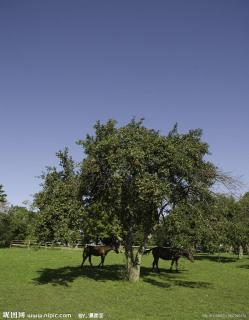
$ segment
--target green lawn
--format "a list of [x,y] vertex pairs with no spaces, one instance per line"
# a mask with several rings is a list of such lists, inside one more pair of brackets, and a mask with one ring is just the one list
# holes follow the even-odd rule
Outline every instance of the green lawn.
[[[217,256],[198,255],[194,264],[184,259],[180,259],[180,273],[168,272],[170,261],[159,261],[160,275],[151,271],[152,255],[144,256],[141,273],[141,281],[135,285],[122,280],[123,270],[122,265],[124,261],[122,254],[111,253],[107,256],[104,268],[90,267],[87,262],[82,272],[79,267],[81,262],[81,251],[65,250],[42,250],[12,248],[14,249],[0,249],[0,319],[3,319],[3,312],[48,313],[71,313],[73,319],[78,319],[78,313],[104,313],[104,319],[129,319],[133,320],[144,319],[208,319],[205,315],[213,318],[217,314],[223,314],[225,318],[241,314],[249,316],[249,258],[238,261],[235,256],[223,255],[219,262]],[[100,259],[94,258],[93,263],[97,264]]]

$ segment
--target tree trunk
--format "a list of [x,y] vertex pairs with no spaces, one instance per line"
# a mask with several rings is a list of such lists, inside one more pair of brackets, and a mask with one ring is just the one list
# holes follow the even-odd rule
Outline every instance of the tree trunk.
[[127,277],[129,281],[134,282],[138,282],[140,277],[140,270],[141,260],[142,254],[138,252],[136,255],[135,259],[133,258],[133,254],[132,252],[132,257],[128,257],[127,262]]
[[130,232],[127,237],[125,247],[126,265],[127,279],[132,282],[138,282],[140,277],[140,271],[141,261],[145,246],[146,246],[147,242],[150,237],[150,233],[146,233],[142,242],[140,246],[136,252],[134,252],[134,248],[132,245],[133,241],[132,232]]
[[249,255],[249,245],[246,245],[246,254]]
[[241,259],[243,258],[243,248],[240,244],[238,252],[238,258]]
[[132,265],[129,265],[127,272],[128,270],[128,280],[132,282],[138,282],[140,277],[140,265],[136,265],[130,264]]

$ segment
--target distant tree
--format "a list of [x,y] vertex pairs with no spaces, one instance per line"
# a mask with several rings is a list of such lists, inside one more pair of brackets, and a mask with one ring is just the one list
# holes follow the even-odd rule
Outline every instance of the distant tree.
[[75,164],[66,147],[65,151],[60,151],[56,154],[59,160],[60,170],[58,170],[54,167],[48,167],[46,172],[41,175],[42,183],[42,190],[34,195],[34,205],[38,210],[38,219],[36,227],[36,233],[38,240],[42,242],[51,241],[61,242],[65,244],[74,244],[80,237],[80,232],[83,222],[83,211],[80,200],[78,197],[78,188],[79,182]]
[[27,210],[26,208],[17,206],[13,206],[9,208],[8,212],[0,213],[0,246],[4,247],[5,246],[9,246],[12,240],[17,240],[34,239],[34,229],[36,217],[35,213]]
[[204,217],[203,212],[198,204],[195,206],[189,206],[189,204],[185,203],[174,208],[171,213],[164,218],[153,237],[155,244],[161,246],[182,247],[190,249],[196,248],[201,242],[203,232],[207,233],[209,231],[203,218]]
[[238,201],[236,201],[234,210],[231,210],[229,220],[230,224],[229,233],[229,238],[231,243],[237,250],[237,252],[240,259],[243,255],[243,251],[246,250],[249,254],[249,193],[245,193],[243,197]]
[[3,203],[7,201],[7,196],[4,191],[3,186],[4,185],[0,185],[0,202]]
[[213,201],[212,205],[204,210],[204,214],[208,213],[209,220],[208,223],[210,227],[205,234],[203,231],[202,240],[202,244],[204,248],[208,251],[216,251],[223,250],[227,251],[229,248],[233,248],[239,255],[240,258],[241,253],[241,249],[246,247],[249,242],[249,233],[248,215],[246,215],[246,211],[243,211],[242,201],[243,197],[240,201],[232,196],[220,194],[216,194]]
[[241,255],[243,248],[247,250],[249,242],[249,197],[247,193],[239,200],[231,196],[220,194],[210,194],[209,198],[206,198],[205,201],[193,203],[190,201],[182,205],[176,207],[163,221],[154,236],[154,241],[159,245],[166,245],[192,247],[196,247],[201,246],[204,251],[212,253],[223,250],[228,251],[232,248]]
[[0,185],[0,212],[6,212],[8,207],[7,200],[7,194],[6,196],[5,192],[3,188],[3,185]]
[[[96,215],[98,223],[104,215],[103,221],[111,225],[115,222],[117,232],[121,235],[124,243],[128,278],[132,281],[137,281],[139,278],[142,253],[150,237],[155,231],[161,220],[171,213],[173,209],[185,203],[202,201],[209,193],[209,188],[215,181],[217,177],[217,171],[214,165],[204,159],[208,152],[208,145],[201,141],[202,133],[200,129],[190,131],[186,134],[179,134],[176,127],[166,136],[162,135],[157,131],[145,128],[141,121],[133,121],[118,129],[114,120],[110,120],[105,125],[98,122],[95,126],[95,136],[88,135],[85,140],[78,142],[83,146],[86,157],[83,161],[80,182],[80,194],[84,202],[84,206],[88,208],[89,217]],[[139,250],[135,251],[133,247],[135,243],[134,238],[137,230],[142,231],[142,240],[140,236]]]

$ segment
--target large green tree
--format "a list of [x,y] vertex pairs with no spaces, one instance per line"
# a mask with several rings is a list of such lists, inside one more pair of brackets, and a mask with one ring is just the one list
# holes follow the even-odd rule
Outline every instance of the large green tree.
[[[142,253],[150,237],[155,231],[160,222],[165,216],[169,215],[174,208],[190,201],[202,201],[209,193],[209,189],[217,177],[217,170],[213,164],[204,159],[208,152],[208,145],[201,140],[202,133],[200,129],[192,130],[185,134],[178,133],[176,125],[168,135],[163,135],[159,132],[145,127],[142,121],[133,121],[118,129],[114,120],[110,120],[106,124],[96,123],[95,128],[95,135],[87,137],[79,142],[84,148],[85,158],[82,163],[82,169],[80,181],[80,194],[91,220],[95,215],[100,219],[103,215],[105,223],[115,224],[117,232],[122,237],[125,249],[128,280],[135,281],[139,280]],[[136,244],[134,240],[137,229],[143,234],[140,242],[139,249],[135,251],[133,247]]]
[[78,189],[79,181],[75,163],[74,162],[69,154],[67,147],[64,151],[60,151],[56,154],[59,160],[60,168],[48,167],[46,172],[42,173],[42,190],[34,195],[34,205],[38,210],[38,220],[36,228],[36,234],[39,241],[44,242],[61,242],[64,244],[74,244],[80,237],[80,232],[83,222],[82,212],[83,214],[81,203],[78,197]]

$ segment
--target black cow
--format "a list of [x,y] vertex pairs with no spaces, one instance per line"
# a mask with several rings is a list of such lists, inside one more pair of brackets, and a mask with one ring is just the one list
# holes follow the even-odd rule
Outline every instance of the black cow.
[[154,258],[152,265],[153,271],[156,266],[156,270],[159,272],[158,264],[159,258],[166,260],[171,260],[171,265],[170,269],[171,271],[173,266],[174,262],[176,266],[176,271],[178,271],[178,261],[181,256],[184,256],[193,263],[194,259],[190,251],[184,249],[180,249],[168,247],[156,247],[149,250],[153,252],[152,253]]

